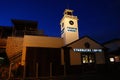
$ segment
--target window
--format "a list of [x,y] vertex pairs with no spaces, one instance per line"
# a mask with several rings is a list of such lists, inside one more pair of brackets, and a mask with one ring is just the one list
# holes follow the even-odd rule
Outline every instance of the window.
[[64,32],[64,27],[61,31],[61,34],[65,33]]
[[120,56],[112,56],[114,57],[110,57],[109,60],[111,62],[120,62]]
[[94,54],[88,53],[83,53],[82,56],[82,63],[95,63],[95,59]]
[[72,15],[72,12],[67,12],[67,15]]
[[115,56],[115,62],[120,62],[120,56]]
[[114,62],[114,58],[112,56],[110,59],[109,57],[110,62]]
[[64,27],[64,23],[62,23],[62,27]]

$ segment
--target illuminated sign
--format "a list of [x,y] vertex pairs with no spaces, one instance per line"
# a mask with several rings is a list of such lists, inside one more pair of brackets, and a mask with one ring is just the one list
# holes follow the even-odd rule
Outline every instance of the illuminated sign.
[[102,49],[84,49],[74,48],[73,51],[78,52],[96,52],[94,53],[98,52],[102,52]]
[[77,30],[77,28],[69,27],[67,27],[67,31],[74,32],[78,31]]

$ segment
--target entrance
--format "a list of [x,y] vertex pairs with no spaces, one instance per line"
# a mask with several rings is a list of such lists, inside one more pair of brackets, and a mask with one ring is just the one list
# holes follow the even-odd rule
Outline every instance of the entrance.
[[95,54],[93,53],[82,53],[81,57],[82,61],[83,68],[83,72],[92,72],[96,71],[95,61],[96,63],[95,58]]

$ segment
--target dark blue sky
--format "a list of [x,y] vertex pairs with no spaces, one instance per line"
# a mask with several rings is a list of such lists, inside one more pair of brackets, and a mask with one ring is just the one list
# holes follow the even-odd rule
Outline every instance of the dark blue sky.
[[38,23],[39,29],[40,29],[44,30],[45,34],[49,36],[50,36],[60,37],[60,21],[63,16],[63,12],[66,8],[73,9],[74,11],[74,15],[78,16],[79,20],[79,31],[80,37],[87,35],[99,42],[104,42],[113,39],[120,38],[120,0],[0,0],[0,25],[3,26],[12,26],[11,19],[29,20],[38,21],[39,25]]

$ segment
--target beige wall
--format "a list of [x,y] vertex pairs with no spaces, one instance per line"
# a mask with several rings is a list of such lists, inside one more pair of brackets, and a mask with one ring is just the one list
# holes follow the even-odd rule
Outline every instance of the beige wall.
[[[61,36],[64,40],[64,44],[68,44],[78,39],[79,39],[79,35],[78,26],[78,18],[75,16],[64,16],[62,19],[61,24],[61,26],[63,22],[64,24],[64,32]],[[68,31],[68,28],[66,27],[76,28],[77,29],[76,32],[74,32]],[[71,20],[74,21],[74,24],[72,25],[69,24],[70,19]],[[61,29],[63,28],[62,26]]]
[[73,46],[75,48],[80,48],[78,47],[83,48],[85,48],[84,44],[87,42],[89,42],[90,46],[90,48],[103,48],[100,44],[96,43],[92,40],[86,37],[83,38],[73,44],[69,45],[72,47]]
[[9,58],[16,54],[20,52],[22,52],[23,44],[23,38],[19,37],[8,37],[6,46],[6,50],[8,58]]
[[35,47],[46,47],[59,48],[63,46],[63,39],[62,38],[52,37],[38,36],[29,36],[25,35],[24,38],[24,43],[23,41],[24,46]]
[[81,63],[81,54],[78,52],[74,52],[71,48],[70,51],[70,64],[73,65],[80,65]]
[[[99,48],[97,49],[102,48],[100,49],[104,48],[99,44],[90,39],[86,37],[68,46],[73,48],[70,50],[70,61],[71,65],[80,65],[81,63],[81,59],[80,55],[81,57],[81,52],[74,52],[73,49],[76,48],[85,48],[84,44],[87,42],[91,43],[90,44],[90,49],[95,49]],[[95,53],[96,60],[96,64],[104,64],[105,62],[104,52],[102,53]]]
[[26,47],[45,47],[50,48],[48,47],[53,48],[61,48],[63,45],[63,40],[64,39],[55,37],[41,36],[36,36],[26,35],[24,36],[23,47],[22,60],[22,65],[24,65],[26,53]]

